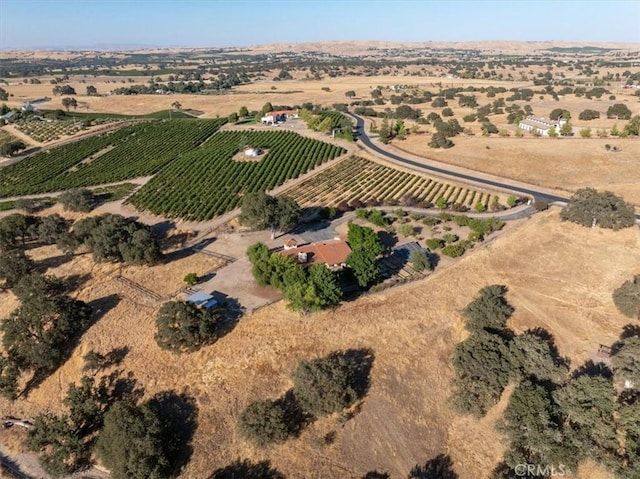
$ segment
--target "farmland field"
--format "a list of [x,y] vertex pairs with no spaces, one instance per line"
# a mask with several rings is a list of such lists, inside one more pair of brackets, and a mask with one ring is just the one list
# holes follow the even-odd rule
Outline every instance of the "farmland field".
[[[202,147],[182,156],[162,170],[129,200],[139,209],[162,215],[200,221],[209,219],[231,210],[240,204],[242,195],[251,192],[271,189],[310,170],[314,167],[343,154],[345,150],[337,146],[301,136],[295,133],[286,131],[264,131],[258,132],[231,131],[218,133]],[[233,156],[246,145],[268,151],[260,161],[233,161]]]
[[225,120],[174,120],[170,122],[148,122],[122,128],[114,132],[101,134],[38,154],[0,170],[0,197],[59,191],[75,187],[84,187],[125,180],[155,173],[166,164],[180,155],[197,147],[214,133],[224,124]]
[[322,205],[327,206],[335,206],[342,202],[350,202],[355,199],[365,202],[374,200],[385,203],[398,202],[406,195],[411,195],[416,203],[422,202],[433,203],[442,196],[449,204],[456,203],[472,206],[480,201],[487,208],[495,195],[465,187],[450,184],[421,175],[405,172],[358,157],[352,157],[291,188],[287,193],[302,206]]

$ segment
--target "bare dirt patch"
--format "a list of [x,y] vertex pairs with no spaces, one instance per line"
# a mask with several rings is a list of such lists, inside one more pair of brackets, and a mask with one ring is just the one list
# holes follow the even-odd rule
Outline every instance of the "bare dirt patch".
[[244,162],[258,162],[265,158],[270,150],[268,149],[257,149],[258,151],[254,154],[247,154],[244,149],[238,152],[232,157],[233,161]]

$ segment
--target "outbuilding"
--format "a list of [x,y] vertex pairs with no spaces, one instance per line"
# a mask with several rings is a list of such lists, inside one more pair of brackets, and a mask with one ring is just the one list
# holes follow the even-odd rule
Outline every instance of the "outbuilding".
[[218,305],[218,301],[210,294],[200,291],[199,291],[187,297],[187,302],[190,302],[199,307],[206,309],[210,309]]

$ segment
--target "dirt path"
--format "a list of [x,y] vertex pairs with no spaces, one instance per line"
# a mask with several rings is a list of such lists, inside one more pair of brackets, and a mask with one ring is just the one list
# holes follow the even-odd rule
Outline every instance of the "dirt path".
[[[92,189],[104,188],[112,186],[116,186],[122,184],[130,183],[135,184],[141,186],[147,183],[153,176],[145,176],[147,177],[142,177],[119,181],[117,182],[108,183],[92,186],[86,187],[89,189],[94,190]],[[13,201],[20,199],[36,199],[43,198],[56,197],[60,195],[67,190],[57,191],[52,192],[29,195],[16,196],[3,198],[0,198],[0,202]]]
[[44,144],[35,140],[29,136],[17,129],[16,125],[10,124],[1,128],[13,136],[19,139],[24,142],[28,146],[33,146],[40,147],[44,145]]

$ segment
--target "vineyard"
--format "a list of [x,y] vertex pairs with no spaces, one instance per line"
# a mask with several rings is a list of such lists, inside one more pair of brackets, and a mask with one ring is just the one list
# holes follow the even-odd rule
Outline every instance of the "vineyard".
[[456,203],[471,207],[480,202],[487,208],[495,195],[460,186],[453,185],[416,174],[405,172],[357,157],[352,157],[310,178],[288,190],[286,194],[294,199],[302,206],[322,205],[327,206],[335,206],[344,202],[349,203],[355,199],[364,203],[371,201],[390,204],[399,204],[405,195],[411,195],[413,203],[435,203],[441,196],[450,205]]
[[[257,191],[270,190],[296,177],[325,162],[345,153],[342,148],[287,131],[270,131],[250,132],[230,131],[217,134],[201,148],[184,155],[164,168],[131,198],[130,202],[139,209],[161,215],[199,221],[207,220],[231,210],[239,205],[243,194]],[[268,151],[259,162],[238,162],[232,160],[233,156],[246,145]]]
[[[71,120],[47,120],[43,121],[25,120],[20,120],[15,123],[16,128],[33,139],[38,142],[44,143],[57,140],[64,136],[71,136],[81,131],[86,129],[82,122],[70,119]],[[109,122],[118,121],[118,119],[102,118],[91,121],[93,125],[103,124]]]
[[150,121],[122,128],[116,131],[104,133],[40,153],[9,166],[0,169],[0,198],[6,197],[66,190],[70,188],[91,186],[120,181],[153,174],[157,172],[168,163],[199,146],[221,127],[226,120],[192,120]]

